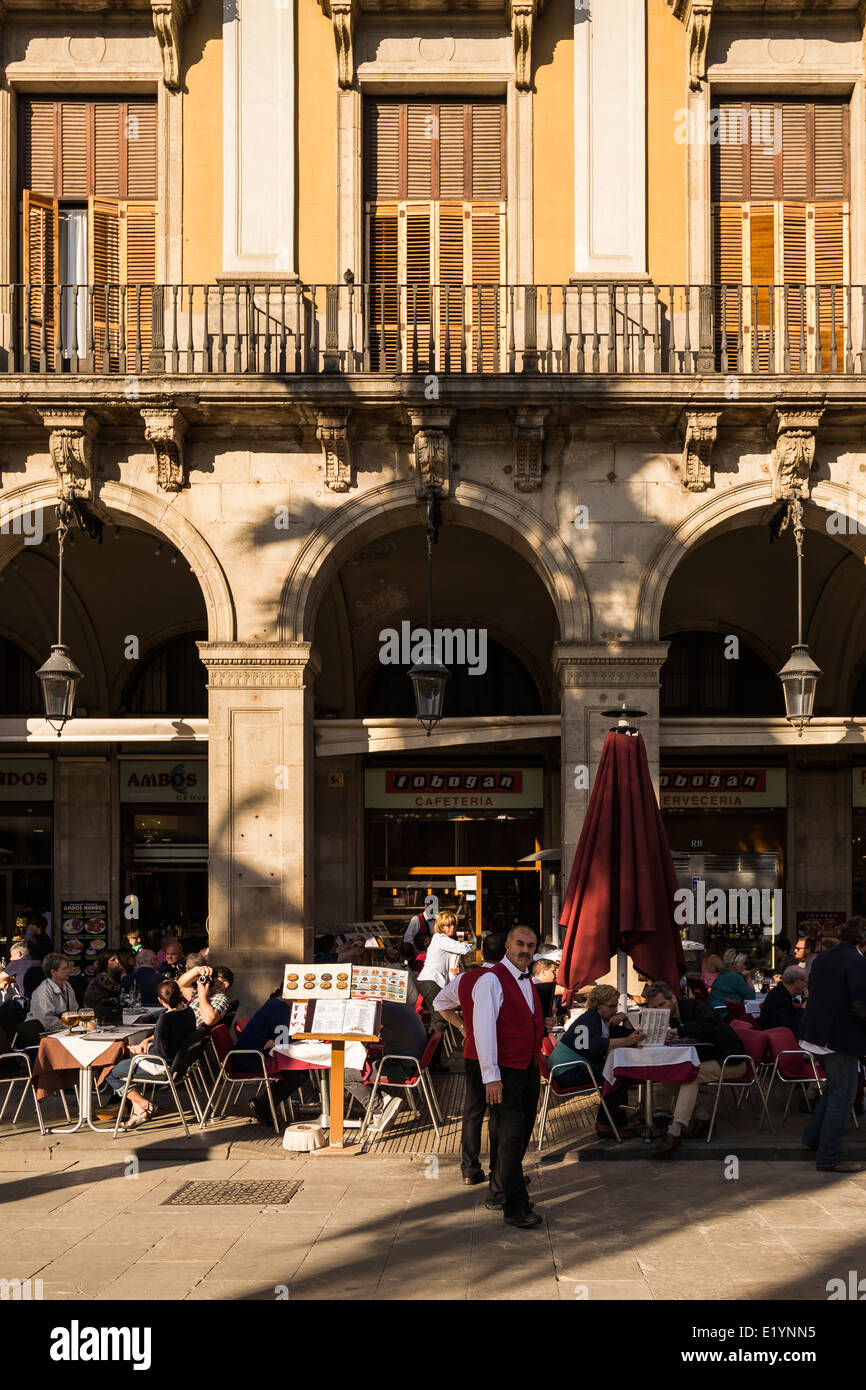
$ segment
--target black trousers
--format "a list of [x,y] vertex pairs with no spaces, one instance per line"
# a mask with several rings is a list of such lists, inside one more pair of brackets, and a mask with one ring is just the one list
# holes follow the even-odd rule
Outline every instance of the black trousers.
[[529,1199],[523,1176],[522,1163],[534,1127],[540,1090],[540,1074],[537,1066],[533,1065],[525,1070],[501,1067],[502,1102],[490,1106],[491,1149],[495,1145],[495,1163],[491,1175],[491,1193],[503,1197],[504,1215],[511,1216],[528,1209]]
[[[462,1124],[462,1147],[461,1170],[464,1177],[481,1171],[480,1149],[484,1115],[487,1108],[486,1089],[481,1077],[481,1069],[478,1060],[466,1058],[464,1062],[465,1074],[465,1094]],[[492,1124],[489,1131],[490,1155],[489,1168],[492,1175],[495,1169],[496,1145]]]

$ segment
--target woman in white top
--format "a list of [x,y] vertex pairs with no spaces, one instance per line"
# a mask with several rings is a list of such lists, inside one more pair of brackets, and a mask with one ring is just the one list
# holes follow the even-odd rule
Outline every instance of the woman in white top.
[[425,981],[434,982],[437,986],[436,993],[446,985],[456,969],[459,958],[467,954],[471,949],[469,943],[456,941],[457,918],[454,913],[446,912],[438,915],[433,928],[433,935],[427,950],[425,962],[418,978],[419,986]]

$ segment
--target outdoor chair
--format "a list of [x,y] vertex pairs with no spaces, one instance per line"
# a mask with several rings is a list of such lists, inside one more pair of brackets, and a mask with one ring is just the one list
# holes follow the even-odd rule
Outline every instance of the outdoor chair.
[[[543,1041],[540,1065],[544,1094],[540,1115],[537,1122],[538,1132],[537,1151],[542,1148],[547,1117],[552,1099],[565,1100],[594,1094],[602,1107],[618,1143],[623,1142],[594,1074],[588,1062],[582,1059],[558,1064],[550,1069],[548,1059],[555,1049],[555,1043],[547,1036]],[[556,1074],[578,1069],[586,1071],[587,1081],[578,1086],[566,1088],[557,1083]]]
[[[724,1088],[740,1092],[736,1105],[738,1111],[747,1090],[754,1105],[756,1089],[761,1108],[756,1105],[760,1130],[765,1117],[771,1131],[775,1133],[769,1113],[766,1099],[759,1077],[759,1068],[766,1045],[759,1036],[751,1037],[743,1030],[739,1035],[745,1050],[742,1054],[731,1054],[721,1065],[721,1074],[719,1080],[702,1083],[717,1091],[706,1140],[709,1144],[715,1126],[719,1103]],[[726,1070],[744,1061],[747,1065],[746,1077],[737,1078],[726,1076]],[[752,1030],[752,1034],[757,1034],[759,1030]]]
[[689,975],[687,978],[687,985],[693,997],[699,1000],[707,1001],[709,997],[709,991],[700,976]]
[[744,1004],[738,1000],[729,999],[725,1001],[728,1017],[728,1021],[731,1022],[736,1019],[744,1019],[746,1015]]
[[[437,1140],[441,1139],[440,1125],[444,1123],[429,1068],[441,1040],[442,1034],[437,1031],[430,1035],[424,1052],[420,1060],[412,1056],[389,1054],[382,1056],[376,1064],[371,1092],[366,1111],[359,1133],[359,1144],[363,1143],[372,1111],[379,1089],[383,1087],[390,1089],[399,1088],[407,1092],[410,1102],[414,1103],[414,1091],[418,1088],[426,1101]],[[382,1074],[385,1065],[393,1060],[411,1063],[415,1073],[402,1080],[383,1079]]]
[[[793,1032],[786,1028],[775,1028],[766,1031],[773,1067],[767,1091],[768,1101],[776,1081],[790,1088],[782,1121],[787,1120],[794,1089],[800,1087],[807,1107],[811,1109],[807,1088],[809,1084],[816,1084],[819,1094],[824,1090],[822,1084],[826,1077],[816,1056],[800,1046]],[[855,1107],[852,1105],[852,1116],[855,1127],[859,1128]]]
[[[199,1127],[202,1128],[211,1116],[215,1119],[223,1116],[236,1091],[240,1093],[244,1086],[255,1085],[257,1096],[264,1085],[267,1096],[275,1133],[281,1133],[271,1089],[271,1082],[277,1078],[267,1072],[267,1054],[257,1050],[233,1047],[220,1058],[218,1073],[199,1120]],[[289,1117],[294,1121],[294,1110],[291,1097],[280,1103],[285,1117],[287,1105]],[[256,1059],[254,1063],[238,1065],[239,1058]],[[218,1116],[216,1111],[221,1101],[222,1107]]]
[[[116,1140],[128,1092],[133,1087],[139,1091],[149,1087],[161,1088],[168,1087],[174,1100],[186,1137],[190,1133],[182,1106],[179,1088],[183,1085],[195,1118],[200,1121],[202,1110],[193,1083],[197,1081],[206,1092],[199,1068],[207,1039],[207,1025],[199,1025],[177,1053],[170,1065],[163,1059],[148,1053],[134,1055],[122,1093],[113,1135]],[[146,1070],[141,1063],[148,1063]]]
[[[14,1086],[19,1083],[23,1083],[23,1091],[17,1108],[12,1119],[12,1125],[16,1124],[25,1100],[29,1092],[33,1099],[41,1135],[45,1136],[46,1132],[33,1081],[30,1058],[25,1050],[0,1053],[0,1086],[5,1086],[6,1090],[0,1112],[1,1121]],[[69,1116],[67,1108],[67,1120]]]

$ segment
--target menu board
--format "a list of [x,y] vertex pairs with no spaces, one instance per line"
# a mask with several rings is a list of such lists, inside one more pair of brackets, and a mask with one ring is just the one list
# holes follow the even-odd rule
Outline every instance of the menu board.
[[97,956],[106,949],[108,933],[108,905],[106,900],[89,900],[76,899],[61,902],[61,932],[60,951],[73,962],[73,973],[82,972],[92,975],[95,971]]
[[362,965],[354,965],[352,969],[351,994],[352,999],[379,1000],[403,1004],[407,1001],[408,972],[404,969]]
[[347,963],[322,965],[290,964],[285,967],[282,997],[287,1001],[308,1000],[347,999],[351,992],[351,966]]
[[306,1034],[338,1037],[345,1034],[373,1037],[378,1036],[380,1029],[381,1004],[375,1000],[356,1000],[321,999],[294,1003],[291,1008],[289,1030],[290,1037]]

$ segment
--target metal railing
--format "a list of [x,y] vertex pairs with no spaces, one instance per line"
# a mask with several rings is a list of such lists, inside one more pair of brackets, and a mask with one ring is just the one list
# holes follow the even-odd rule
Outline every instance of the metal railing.
[[317,285],[251,282],[201,285],[0,285],[0,372],[135,375],[475,374],[612,375],[850,375],[866,373],[866,285],[707,286],[593,283],[560,285],[400,285],[392,283]]

